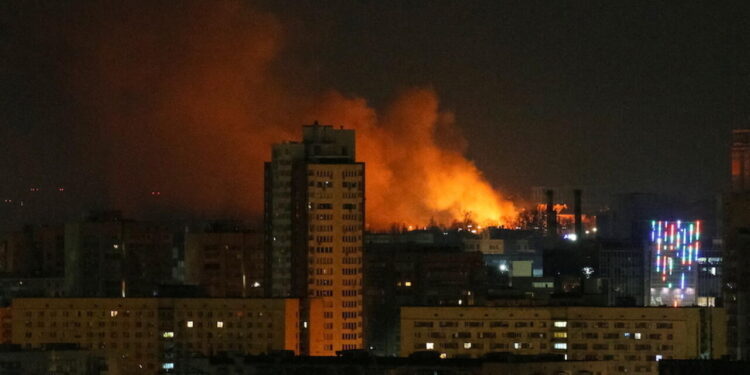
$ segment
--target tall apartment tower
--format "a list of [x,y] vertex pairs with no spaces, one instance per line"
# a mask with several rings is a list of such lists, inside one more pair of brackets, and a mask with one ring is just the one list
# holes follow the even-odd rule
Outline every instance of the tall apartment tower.
[[736,193],[750,191],[750,129],[736,129],[732,131],[731,158],[732,191]]
[[750,129],[737,129],[732,131],[731,158],[731,173],[732,191],[723,198],[723,217],[722,234],[724,247],[723,258],[723,293],[724,305],[727,310],[728,330],[727,328],[728,351],[731,358],[739,360],[750,360],[750,283],[747,278],[746,272],[750,266],[750,259],[747,255],[750,251]]
[[306,318],[311,306],[322,310],[323,319],[320,325],[303,332],[303,353],[311,355],[334,355],[336,351],[362,348],[362,262],[364,213],[364,164],[355,161],[355,135],[353,130],[335,129],[329,125],[316,124],[303,126],[303,142],[287,142],[273,145],[271,162],[265,163],[265,213],[266,289],[271,297],[308,297],[307,308],[300,309],[303,328],[309,324]]

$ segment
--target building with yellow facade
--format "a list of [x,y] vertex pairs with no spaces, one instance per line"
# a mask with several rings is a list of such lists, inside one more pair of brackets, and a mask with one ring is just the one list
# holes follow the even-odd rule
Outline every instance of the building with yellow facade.
[[259,354],[286,349],[299,354],[300,346],[299,299],[190,299],[144,298],[22,298],[12,300],[12,343],[30,349],[41,348],[47,344],[74,343],[106,358],[112,374],[148,374],[177,371],[181,359],[199,354],[210,355],[226,351],[250,354]]
[[726,353],[726,314],[722,308],[642,308],[572,307],[405,307],[401,311],[401,356],[407,356],[416,351],[433,350],[448,358],[466,357],[477,358],[489,352],[509,352],[522,355],[561,354],[568,360],[609,361],[611,373],[658,373],[657,361],[665,359],[719,358]]
[[[361,349],[363,345],[362,288],[362,263],[365,191],[364,186],[364,163],[356,162],[354,131],[316,124],[303,127],[303,142],[287,142],[273,145],[271,162],[265,164],[265,194],[266,290],[273,297],[319,298],[323,319],[320,336],[305,336],[302,341],[312,346],[302,348],[303,353],[316,356],[330,356],[341,350]],[[307,320],[308,308],[302,308],[303,320]]]

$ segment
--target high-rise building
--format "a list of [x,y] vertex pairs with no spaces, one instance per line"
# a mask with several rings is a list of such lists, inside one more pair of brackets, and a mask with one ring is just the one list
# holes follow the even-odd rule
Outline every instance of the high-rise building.
[[[331,355],[340,350],[362,348],[362,261],[364,214],[364,164],[355,160],[355,135],[353,130],[335,129],[329,125],[304,125],[302,142],[287,142],[274,145],[272,149],[272,160],[265,165],[265,205],[266,289],[272,297],[305,297],[321,299],[324,321],[321,333],[315,337],[308,331],[302,333],[310,335],[310,340],[302,339],[303,343],[309,343],[310,347],[302,350],[312,355]],[[302,308],[302,317],[304,326],[306,309]]]
[[724,198],[722,234],[724,247],[723,260],[723,299],[728,315],[728,352],[733,359],[746,360],[750,359],[750,284],[743,272],[750,267],[750,259],[747,255],[750,250],[750,129],[733,129],[731,152],[731,169],[732,191]]
[[732,188],[733,192],[741,192],[750,190],[750,129],[735,129],[732,133],[731,158],[731,166]]
[[731,357],[740,360],[750,360],[750,285],[744,272],[750,268],[750,259],[747,255],[750,251],[750,192],[733,192],[727,200],[725,211],[724,240],[725,247],[723,257],[723,263],[724,271],[723,275],[724,283],[723,299],[728,312],[728,349]]
[[650,272],[651,277],[650,286],[650,305],[655,306],[665,305],[674,307],[696,305],[696,297],[698,266],[698,258],[701,253],[701,221],[677,221],[652,221],[649,240],[651,257]]

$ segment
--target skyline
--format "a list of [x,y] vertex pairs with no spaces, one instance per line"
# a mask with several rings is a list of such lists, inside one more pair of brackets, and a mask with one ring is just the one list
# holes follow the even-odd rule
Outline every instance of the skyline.
[[108,3],[88,7],[76,2],[67,4],[5,3],[8,27],[2,36],[8,58],[3,67],[1,178],[7,182],[0,193],[7,197],[39,186],[64,188],[72,197],[68,213],[99,207],[200,214],[210,210],[231,216],[259,215],[261,170],[271,143],[295,138],[300,125],[316,120],[362,131],[356,122],[375,116],[374,126],[381,128],[398,105],[413,109],[410,94],[426,95],[437,126],[434,146],[440,155],[459,151],[496,190],[518,203],[534,185],[604,185],[627,191],[654,191],[705,199],[727,188],[730,128],[747,126],[747,62],[741,8],[729,7],[704,15],[699,8],[652,4],[644,7],[567,5],[545,6],[481,3],[466,7],[445,2],[438,5],[334,2],[322,9],[311,2],[189,2],[184,4]]

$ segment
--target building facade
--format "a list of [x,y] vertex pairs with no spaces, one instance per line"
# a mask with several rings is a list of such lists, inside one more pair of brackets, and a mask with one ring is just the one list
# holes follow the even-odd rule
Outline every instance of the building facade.
[[697,297],[698,259],[701,254],[701,221],[659,221],[653,220],[651,224],[649,247],[651,256],[650,273],[650,306],[670,306],[675,307],[697,305]]
[[67,223],[65,227],[65,292],[67,296],[82,297],[115,297],[152,296],[159,285],[172,279],[173,233],[163,224],[125,220],[119,211],[94,213],[83,220]]
[[747,255],[750,250],[750,129],[735,129],[732,134],[731,155],[731,173],[732,191],[725,196],[723,211],[723,231],[722,235],[724,244],[723,263],[723,300],[728,312],[728,345],[731,359],[747,361],[750,357],[750,286],[744,273],[750,266],[750,259]]
[[750,191],[742,193],[732,193],[727,200],[725,211],[723,268],[724,272],[723,277],[724,284],[723,299],[728,312],[728,330],[729,348],[731,357],[738,360],[750,360],[750,286],[744,273],[750,266],[750,259],[747,255],[750,250]]
[[368,346],[377,354],[391,356],[399,355],[399,315],[401,306],[465,306],[483,302],[486,279],[486,273],[481,252],[462,252],[452,248],[430,247],[396,243],[388,245],[380,244],[368,244],[365,259],[365,268],[364,293],[366,336]]
[[226,298],[239,297],[264,297],[264,261],[263,238],[262,234],[250,232],[206,232],[204,233],[187,233],[185,240],[185,283],[198,285],[208,297]]
[[39,349],[51,344],[77,344],[97,355],[104,357],[116,373],[129,374],[151,374],[163,372],[179,372],[180,360],[197,354],[210,355],[226,351],[234,351],[247,354],[260,354],[278,350],[287,350],[300,353],[299,304],[298,299],[178,299],[156,298],[31,298],[14,300],[12,306],[12,343],[27,349]]
[[637,372],[657,374],[657,361],[664,359],[718,358],[726,353],[725,336],[725,313],[723,309],[677,308],[545,307],[403,307],[401,314],[401,355],[406,356],[417,351],[432,350],[447,358],[465,357],[476,358],[491,352],[508,352],[527,355],[560,354],[569,360],[609,361],[613,373]]
[[265,165],[265,238],[267,273],[266,284],[271,296],[280,297],[291,296],[321,299],[324,320],[320,337],[311,337],[303,342],[316,343],[311,348],[303,348],[303,352],[313,355],[333,355],[336,351],[363,348],[362,297],[362,266],[365,189],[364,163],[356,162],[354,131],[316,124],[304,126],[302,143],[290,142],[273,145],[272,160]]
[[116,372],[109,372],[104,359],[74,345],[49,345],[42,349],[25,350],[13,345],[0,347],[0,373],[10,375],[44,375],[48,374],[63,375],[90,375],[111,374]]
[[736,129],[732,132],[731,155],[731,179],[733,192],[741,192],[750,190],[750,129]]

